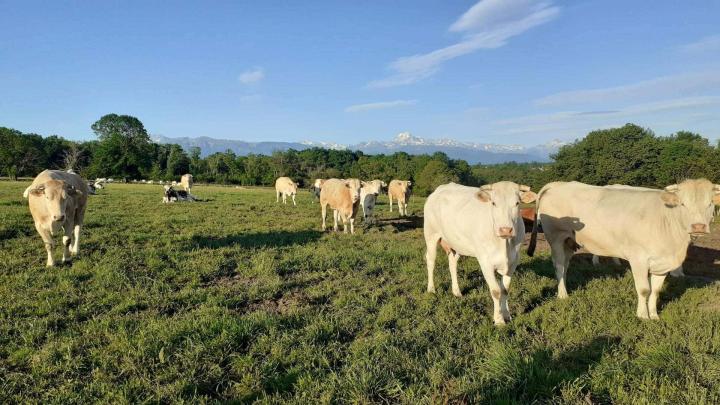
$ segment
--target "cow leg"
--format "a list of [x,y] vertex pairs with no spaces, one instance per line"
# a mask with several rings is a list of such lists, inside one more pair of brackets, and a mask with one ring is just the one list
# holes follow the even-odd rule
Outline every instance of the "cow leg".
[[292,197],[293,205],[296,206],[295,194],[292,194],[291,197]]
[[63,251],[62,258],[62,263],[66,263],[71,262],[70,247],[72,243],[73,227],[72,225],[66,223],[63,229],[64,234],[62,238]]
[[501,280],[501,285],[500,283],[501,290],[500,307],[501,313],[505,321],[510,321],[511,317],[508,306],[508,294],[511,281],[511,275],[502,275]]
[[277,204],[280,200],[280,192],[278,191],[276,191],[276,202]]
[[659,275],[651,274],[650,279],[651,291],[648,302],[648,310],[650,319],[654,319],[655,320],[659,319],[657,311],[657,302],[659,295],[661,289],[667,274]]
[[632,262],[630,263],[638,298],[638,301],[636,313],[639,318],[644,319],[649,319],[648,306],[648,298],[650,294],[650,287],[648,270],[647,266],[637,263]]
[[495,325],[505,325],[505,319],[501,313],[500,300],[502,293],[500,286],[498,284],[495,274],[495,268],[487,263],[483,263],[478,260],[485,280],[489,287],[494,306],[493,317]]
[[337,210],[333,210],[333,214],[334,224],[333,229],[336,233],[338,230],[338,218],[339,214]]
[[354,234],[354,222],[355,218],[353,217],[349,219],[350,225],[350,233],[353,234]]
[[551,245],[551,254],[556,273],[556,278],[558,282],[558,298],[563,299],[568,297],[566,286],[566,274],[567,268],[566,264],[569,260],[566,258],[567,252],[564,240],[560,240]]
[[71,255],[76,256],[79,252],[79,243],[80,227],[81,226],[76,224],[74,227],[73,242],[70,248],[70,251]]
[[322,231],[324,232],[326,229],[326,216],[327,204],[325,203],[321,203],[321,207],[322,223]]
[[447,256],[448,257],[448,261],[451,278],[452,293],[457,297],[462,297],[462,294],[459,285],[457,273],[457,266],[459,259],[460,255],[453,251],[450,251]]
[[52,253],[55,244],[54,243],[52,235],[49,231],[41,227],[39,223],[35,223],[36,229],[40,235],[43,240],[47,255],[47,259],[46,266],[49,267],[53,267],[55,264]]
[[[427,232],[425,232],[426,252],[426,262],[428,275],[428,279],[427,292],[431,293],[435,293],[434,278],[434,266],[436,258],[437,250],[437,246],[439,239],[436,235],[431,235]],[[427,226],[425,229],[428,230]]]
[[400,212],[400,216],[406,216],[406,203],[399,200],[398,203],[399,210]]
[[392,203],[393,205],[392,197],[390,193],[388,193],[389,203],[390,208],[390,212],[392,212]]

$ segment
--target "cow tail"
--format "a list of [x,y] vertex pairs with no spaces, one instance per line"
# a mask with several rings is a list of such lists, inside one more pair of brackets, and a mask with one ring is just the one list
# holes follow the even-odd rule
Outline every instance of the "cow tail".
[[533,227],[530,240],[527,251],[527,255],[531,257],[533,256],[536,248],[538,228],[538,220],[539,218],[537,209],[539,204],[536,204],[535,216],[533,223]]

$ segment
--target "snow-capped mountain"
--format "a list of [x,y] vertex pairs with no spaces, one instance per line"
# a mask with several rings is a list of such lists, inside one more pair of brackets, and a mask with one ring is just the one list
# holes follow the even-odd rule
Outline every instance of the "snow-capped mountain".
[[188,138],[171,138],[160,136],[153,137],[156,143],[173,143],[180,144],[186,151],[191,147],[199,147],[203,157],[217,152],[223,152],[229,149],[238,155],[257,154],[270,155],[273,151],[290,149],[301,150],[316,147],[339,150],[359,150],[367,154],[390,154],[402,151],[411,154],[432,154],[436,152],[442,152],[454,159],[463,159],[472,164],[479,163],[491,164],[514,161],[516,162],[549,161],[549,155],[555,152],[566,143],[558,140],[554,140],[545,144],[532,146],[464,142],[447,138],[441,139],[428,139],[415,136],[408,132],[402,132],[390,141],[371,141],[363,142],[353,145],[346,145],[330,142],[320,142],[306,141],[298,143],[294,142],[246,142],[242,141],[217,139],[208,137]]

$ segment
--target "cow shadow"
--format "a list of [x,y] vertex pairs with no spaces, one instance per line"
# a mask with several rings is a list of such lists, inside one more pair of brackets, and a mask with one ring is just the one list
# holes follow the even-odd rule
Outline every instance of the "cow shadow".
[[[540,349],[533,352],[519,362],[517,356],[501,352],[497,354],[489,353],[494,362],[508,362],[508,369],[514,371],[509,375],[502,376],[503,380],[491,379],[476,390],[467,394],[471,398],[482,398],[485,403],[540,403],[551,402],[559,393],[563,385],[575,381],[588,373],[595,365],[599,363],[604,355],[620,345],[622,338],[615,336],[598,336],[589,342],[574,349],[555,354],[549,349]],[[607,390],[592,391],[586,387],[578,393],[583,398],[577,398],[578,401],[590,403],[609,403],[611,398]]]
[[216,249],[233,246],[240,246],[247,249],[270,248],[284,247],[304,244],[318,240],[323,234],[323,232],[312,230],[305,230],[301,231],[281,231],[259,232],[242,233],[231,235],[222,236],[204,235],[193,235],[191,239],[187,244],[188,249]]
[[379,219],[375,222],[377,226],[394,228],[398,232],[402,232],[410,230],[418,229],[423,227],[423,217],[415,215],[409,215],[409,216],[390,218]]

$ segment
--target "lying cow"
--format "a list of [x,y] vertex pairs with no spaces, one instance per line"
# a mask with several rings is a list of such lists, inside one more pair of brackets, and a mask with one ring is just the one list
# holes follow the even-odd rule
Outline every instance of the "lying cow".
[[380,180],[373,180],[368,182],[361,182],[360,199],[360,203],[363,213],[363,218],[365,223],[370,223],[374,222],[374,218],[373,213],[377,197],[387,185],[386,183]]
[[191,195],[188,191],[184,190],[175,190],[171,185],[166,185],[162,187],[164,188],[164,192],[163,203],[169,203],[181,201],[196,201],[195,197]]
[[[582,247],[594,255],[623,258],[629,262],[634,279],[638,298],[637,316],[644,319],[658,319],[657,300],[666,275],[682,266],[692,237],[708,234],[714,205],[720,204],[720,185],[715,185],[706,179],[696,179],[668,186],[663,190],[641,190],[592,186],[576,182],[553,182],[542,188],[537,201],[538,219],[542,224],[546,239],[550,245],[558,283],[558,298],[567,298],[565,279],[570,259],[576,249]],[[534,228],[527,254],[533,256],[536,242],[536,232]]]
[[[489,286],[494,305],[494,321],[497,326],[510,320],[507,298],[511,277],[519,261],[519,250],[524,239],[525,231],[523,220],[519,215],[519,204],[533,202],[537,196],[529,187],[505,181],[474,188],[452,183],[440,186],[427,198],[424,208],[424,233],[427,250],[426,255],[428,278],[427,292],[435,293],[434,268],[438,243],[444,249],[448,258],[453,294],[458,297],[462,295],[458,284],[457,265],[460,256],[470,256],[478,259],[484,278]],[[496,272],[502,276],[500,285],[496,278]]]
[[47,254],[47,267],[56,265],[51,252],[55,245],[53,237],[62,227],[63,235],[62,241],[63,247],[62,263],[71,262],[71,256],[79,254],[79,243],[80,229],[83,223],[84,215],[87,203],[88,188],[85,182],[78,174],[57,170],[45,170],[38,175],[24,192],[23,197],[28,199],[30,211],[37,231],[43,240]]
[[401,216],[407,216],[407,205],[409,201],[411,191],[412,181],[392,180],[388,187],[388,193],[390,208],[390,212],[392,212],[393,198],[397,200],[398,209]]
[[276,202],[280,202],[280,196],[282,195],[283,204],[287,204],[287,196],[291,196],[294,205],[296,205],[295,197],[297,193],[297,184],[293,180],[288,177],[280,177],[275,181],[276,198]]
[[334,225],[333,227],[334,231],[338,231],[338,219],[342,220],[344,227],[344,233],[347,233],[349,222],[351,234],[354,234],[354,221],[359,210],[359,206],[361,182],[357,179],[348,179],[344,180],[338,179],[328,179],[323,185],[320,194],[320,201],[322,217],[322,230],[325,231],[326,227],[326,212],[328,205],[333,211]]

